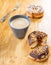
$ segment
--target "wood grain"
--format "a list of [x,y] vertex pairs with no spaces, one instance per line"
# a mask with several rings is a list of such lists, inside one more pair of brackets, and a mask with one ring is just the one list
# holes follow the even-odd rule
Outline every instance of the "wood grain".
[[[51,48],[51,47],[49,47],[49,51],[50,51],[49,55],[49,59],[45,62],[38,62],[34,61],[29,58],[28,57],[29,53],[31,49],[30,49],[28,44],[27,43],[27,38],[29,33],[35,30],[40,30],[46,32],[48,35],[48,45],[51,45],[50,42],[51,44],[51,30],[50,32],[51,24],[50,26],[51,22],[51,17],[50,19],[51,15],[45,14],[50,11],[47,11],[46,6],[48,8],[47,5],[46,1],[47,2],[46,0],[44,2],[40,0],[20,0],[20,6],[19,10],[16,11],[11,14],[9,18],[8,16],[8,18],[4,23],[0,23],[0,65],[51,65],[51,50],[50,52]],[[15,37],[10,27],[9,26],[8,22],[10,17],[14,16],[12,15],[20,14],[24,14],[26,11],[26,7],[30,4],[33,3],[37,5],[38,4],[39,5],[43,5],[43,6],[45,10],[45,13],[44,18],[36,20],[37,19],[31,20],[30,26],[24,39],[22,40],[19,39]],[[1,18],[11,10],[11,8],[14,8],[18,1],[19,0],[0,0],[0,18]],[[45,7],[44,5],[45,3],[46,5]]]

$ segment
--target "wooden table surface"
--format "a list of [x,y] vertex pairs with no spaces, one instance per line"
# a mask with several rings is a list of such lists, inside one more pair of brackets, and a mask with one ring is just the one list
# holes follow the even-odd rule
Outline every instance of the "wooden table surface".
[[[50,56],[48,60],[45,62],[37,62],[32,60],[28,58],[29,53],[31,49],[30,50],[28,43],[27,45],[27,40],[28,34],[35,30],[38,30],[46,32],[48,35],[48,40],[47,45],[48,43],[49,47],[51,44],[51,11],[50,7],[51,9],[50,5],[50,3],[51,5],[50,0],[46,1],[48,0],[42,1],[44,0],[20,0],[20,8],[16,11],[11,14],[7,19],[5,22],[1,23],[0,24],[0,65],[51,65],[51,50],[50,52],[49,56]],[[10,17],[17,14],[24,14],[26,10],[26,8],[29,4],[33,3],[34,3],[34,4],[43,6],[44,10],[44,17],[41,19],[36,20],[32,21],[31,20],[30,26],[24,39],[21,40],[15,37],[8,23]],[[0,18],[1,18],[6,14],[13,8],[14,8],[14,7],[17,3],[19,1],[15,0],[0,0]],[[50,47],[49,48],[50,51],[51,49],[51,47]]]

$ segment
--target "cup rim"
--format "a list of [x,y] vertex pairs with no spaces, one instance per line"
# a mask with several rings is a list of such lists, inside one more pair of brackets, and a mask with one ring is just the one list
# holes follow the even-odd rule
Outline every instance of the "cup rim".
[[[10,27],[15,28],[13,29],[18,29],[19,30],[24,29],[30,26],[30,20],[28,16],[22,15],[15,15],[10,18],[8,24],[9,22]],[[16,28],[10,25],[11,22],[15,19],[17,18],[25,18],[28,22],[29,23],[26,27],[22,28]]]

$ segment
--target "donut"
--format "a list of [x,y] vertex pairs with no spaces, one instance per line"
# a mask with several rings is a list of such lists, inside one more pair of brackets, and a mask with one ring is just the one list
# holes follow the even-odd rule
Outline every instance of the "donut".
[[40,6],[36,5],[38,6],[34,5],[29,5],[26,9],[26,15],[31,18],[37,18],[35,19],[42,18],[44,15],[44,11],[42,7],[43,6]]
[[31,51],[29,55],[30,55],[29,58],[30,58],[37,61],[43,61],[47,60],[49,56],[49,52],[48,45],[43,45],[45,46],[39,46],[33,49],[35,50]]
[[40,44],[42,45],[46,45],[45,44],[47,41],[47,34],[43,32],[39,31],[35,31],[31,32],[28,36],[28,43],[31,48],[33,48]]

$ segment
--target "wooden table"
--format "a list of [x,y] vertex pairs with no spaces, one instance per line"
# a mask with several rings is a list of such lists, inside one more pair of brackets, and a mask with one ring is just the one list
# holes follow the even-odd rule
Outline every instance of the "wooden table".
[[[48,0],[48,3],[47,0],[43,1],[44,0],[39,1],[41,0],[20,0],[20,6],[19,10],[16,11],[11,14],[9,18],[8,16],[8,18],[4,23],[0,23],[0,65],[51,65],[51,50],[50,52],[49,55],[50,56],[48,60],[45,62],[38,62],[34,61],[29,58],[28,57],[29,53],[31,49],[30,50],[28,43],[27,45],[27,40],[28,34],[35,30],[38,30],[46,32],[48,35],[48,43],[47,44],[49,45],[49,49],[50,51],[51,49],[51,46],[50,48],[51,42],[51,12],[50,7],[49,9],[51,2],[50,4],[50,0]],[[8,21],[10,17],[16,14],[24,14],[27,6],[32,3],[40,5],[42,5],[44,9],[45,13],[43,14],[45,14],[43,18],[41,19],[36,20],[32,21],[31,20],[30,26],[24,39],[22,40],[16,38],[13,33],[10,27],[9,26]],[[1,18],[7,13],[12,9],[10,8],[13,8],[16,4],[18,1],[16,0],[0,0],[0,18]]]

